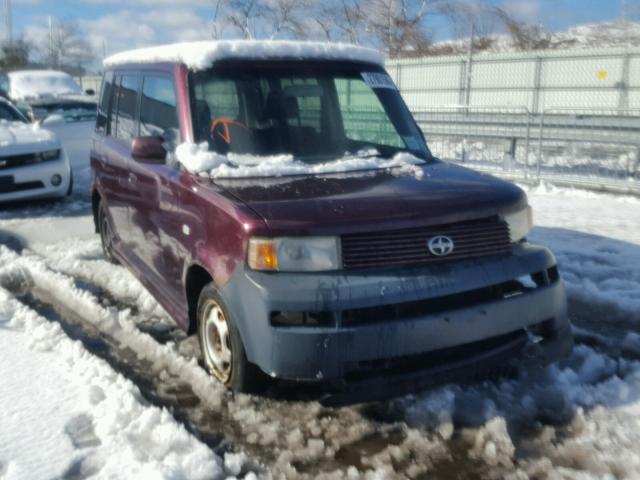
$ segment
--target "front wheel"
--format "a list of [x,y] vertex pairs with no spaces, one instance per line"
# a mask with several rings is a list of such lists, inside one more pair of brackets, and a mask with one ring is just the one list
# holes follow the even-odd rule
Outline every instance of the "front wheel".
[[66,193],[66,196],[70,196],[73,192],[74,181],[73,174],[74,173],[70,172],[70,177],[68,189]]
[[254,393],[260,390],[262,386],[263,375],[256,366],[248,362],[242,341],[228,309],[227,309],[212,283],[209,283],[202,291],[199,298],[197,314],[198,324],[198,335],[204,364],[209,373],[219,380],[222,384],[235,391],[249,393]]

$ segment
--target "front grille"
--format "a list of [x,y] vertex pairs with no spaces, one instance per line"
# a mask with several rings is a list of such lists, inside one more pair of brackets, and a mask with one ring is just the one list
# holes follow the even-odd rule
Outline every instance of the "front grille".
[[3,180],[8,177],[0,177],[0,194],[13,193],[28,190],[44,188],[44,184],[40,181],[35,181],[20,183],[14,183],[13,178],[9,176],[10,181]]
[[[434,226],[359,234],[342,235],[342,260],[345,269],[359,269],[390,266],[417,265],[464,259],[489,255],[509,254],[511,249],[508,225],[496,217],[485,219]],[[454,249],[449,255],[441,257],[432,254],[429,250],[427,244],[430,239],[440,235],[448,236],[454,242]]]
[[31,153],[18,155],[0,156],[0,170],[36,164],[60,159],[60,150],[53,150],[45,153]]
[[[518,330],[510,333],[478,341],[465,344],[408,356],[362,361],[349,364],[346,367],[345,377],[347,381],[358,381],[370,378],[408,374],[419,371],[451,365],[488,354],[494,351],[502,349],[512,350],[512,355],[517,354],[525,346],[527,339],[527,334],[525,330]],[[484,378],[492,373],[496,376],[504,372],[487,372],[482,365],[467,368],[468,379]]]
[[36,157],[32,152],[31,154],[17,155],[10,156],[0,157],[0,169],[7,169],[26,165],[31,164],[36,162]]

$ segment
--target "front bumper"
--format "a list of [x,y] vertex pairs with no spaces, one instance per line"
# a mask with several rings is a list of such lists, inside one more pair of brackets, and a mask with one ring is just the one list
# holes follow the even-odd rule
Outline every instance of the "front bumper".
[[[67,156],[63,150],[59,159],[35,164],[0,170],[0,177],[9,177],[13,180],[8,187],[2,188],[0,185],[0,202],[7,202],[31,199],[64,197],[68,191],[71,178],[71,170]],[[56,186],[52,185],[51,177],[56,174],[62,176],[62,182]]]
[[[521,344],[506,356],[510,358],[527,350],[526,331],[531,330],[544,339],[535,345],[539,362],[549,362],[566,355],[571,347],[571,337],[566,308],[566,299],[562,280],[546,273],[555,270],[555,258],[546,248],[519,243],[510,256],[481,258],[434,265],[428,267],[367,272],[347,272],[324,274],[272,274],[239,269],[221,292],[238,325],[249,360],[274,377],[296,380],[322,380],[343,385],[388,375],[409,378],[432,371],[431,378],[439,371],[449,371],[460,365],[474,365],[496,359],[504,360],[505,344]],[[272,312],[335,312],[335,324],[316,326],[274,326],[271,322]],[[490,300],[482,297],[475,303],[469,300],[490,286],[507,284],[532,274],[541,275],[547,280],[516,294]],[[353,312],[360,312],[355,323],[345,322]],[[429,312],[430,304],[440,304],[439,311]],[[387,314],[391,311],[403,311],[402,316]]]

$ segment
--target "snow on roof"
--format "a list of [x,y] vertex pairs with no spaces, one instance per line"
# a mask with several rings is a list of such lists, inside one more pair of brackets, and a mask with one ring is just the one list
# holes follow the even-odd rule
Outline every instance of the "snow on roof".
[[82,93],[81,88],[69,74],[63,72],[50,70],[22,70],[8,73],[10,88],[9,96],[14,100],[23,100],[36,99],[46,97],[54,97],[64,95],[78,95]]
[[179,43],[155,47],[145,48],[118,53],[106,58],[104,62],[105,67],[134,63],[182,62],[191,70],[202,70],[210,67],[217,61],[225,59],[317,59],[359,61],[382,65],[385,59],[380,52],[372,49],[349,44],[339,43],[274,40],[227,40],[223,41],[206,41]]

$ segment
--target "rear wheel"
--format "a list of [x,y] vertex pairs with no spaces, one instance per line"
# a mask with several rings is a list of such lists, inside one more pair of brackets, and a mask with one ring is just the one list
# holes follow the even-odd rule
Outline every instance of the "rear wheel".
[[208,283],[203,289],[199,297],[197,314],[198,324],[198,335],[204,364],[209,373],[226,386],[235,391],[248,393],[259,391],[263,384],[264,376],[256,366],[248,362],[242,341],[228,309],[227,309],[212,283]]
[[103,203],[101,202],[99,205],[98,215],[99,229],[103,253],[106,259],[110,262],[116,264],[118,263],[117,259],[114,257],[112,248],[113,242],[113,232]]

